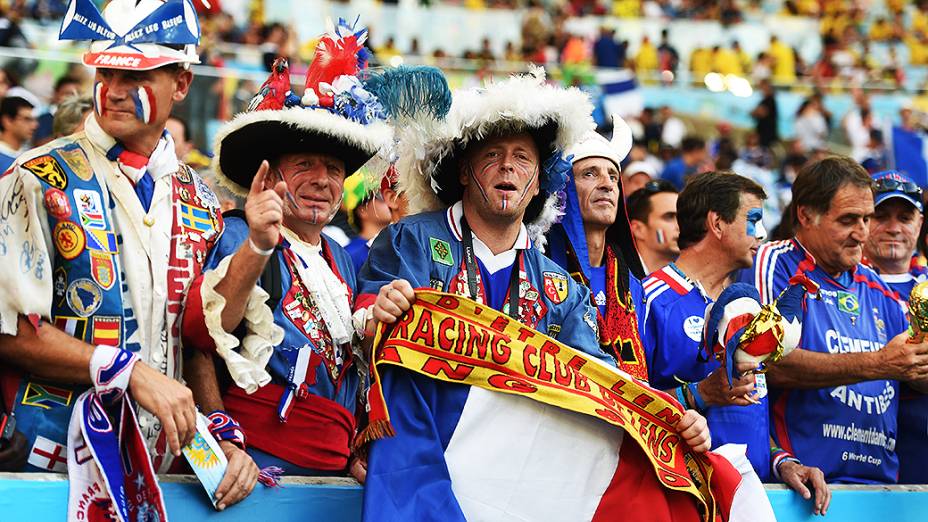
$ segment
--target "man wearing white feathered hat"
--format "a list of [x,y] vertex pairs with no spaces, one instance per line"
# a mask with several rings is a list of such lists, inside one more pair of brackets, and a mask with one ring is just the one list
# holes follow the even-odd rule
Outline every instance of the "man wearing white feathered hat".
[[[614,366],[614,359],[599,349],[595,310],[591,305],[590,292],[534,246],[557,216],[558,191],[564,186],[571,165],[562,152],[593,129],[592,106],[583,92],[546,85],[542,70],[474,90],[456,93],[449,117],[444,124],[409,125],[412,131],[400,137],[400,187],[409,197],[411,214],[379,234],[359,275],[357,309],[366,311],[368,332],[381,323],[394,324],[415,301],[414,288],[430,287],[470,298],[502,312],[532,328]],[[392,368],[380,376],[386,402],[401,396],[406,400],[401,414],[389,418],[396,435],[371,443],[365,497],[365,517],[371,519],[419,519],[436,517],[440,508],[443,518],[461,518],[442,448],[468,400],[469,386],[450,385]],[[684,440],[699,451],[708,449],[709,437],[704,418],[688,411],[677,426]],[[397,480],[397,474],[416,469],[409,482]],[[385,493],[396,501],[391,504],[378,501]],[[517,441],[522,434],[510,434]]]
[[[26,471],[70,471],[72,500],[85,493],[83,485],[100,493],[101,473],[107,476],[106,489],[127,470],[112,470],[97,457],[114,448],[90,435],[106,420],[97,407],[118,405],[129,394],[138,405],[138,424],[124,418],[122,429],[136,428],[153,461],[132,464],[166,472],[196,431],[196,409],[190,390],[178,381],[182,371],[178,320],[188,283],[199,274],[207,253],[222,227],[217,200],[203,181],[175,157],[173,140],[164,127],[174,104],[186,98],[193,77],[189,65],[198,62],[196,47],[201,32],[190,0],[112,0],[101,14],[90,0],[73,0],[61,25],[60,39],[91,41],[83,63],[95,68],[94,113],[87,118],[84,130],[24,153],[0,179],[3,212],[0,218],[0,343],[0,359],[17,374],[12,381],[17,429],[26,437],[30,451]],[[87,517],[87,504],[73,504],[69,518]],[[229,449],[230,471],[238,470],[240,449]],[[125,509],[125,495],[114,494],[115,509]],[[84,458],[76,448],[92,447],[94,459]],[[126,399],[122,415],[135,410]]]

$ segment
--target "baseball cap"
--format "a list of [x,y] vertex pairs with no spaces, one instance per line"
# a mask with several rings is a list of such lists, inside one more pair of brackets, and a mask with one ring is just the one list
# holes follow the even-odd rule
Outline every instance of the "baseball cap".
[[904,174],[895,170],[876,173],[872,176],[875,191],[874,204],[877,206],[886,201],[893,198],[901,198],[912,204],[919,212],[923,212],[922,190],[917,184]]
[[642,173],[647,175],[652,179],[657,178],[657,173],[654,167],[651,163],[644,161],[633,161],[626,166],[622,171],[623,176],[630,177],[635,174]]

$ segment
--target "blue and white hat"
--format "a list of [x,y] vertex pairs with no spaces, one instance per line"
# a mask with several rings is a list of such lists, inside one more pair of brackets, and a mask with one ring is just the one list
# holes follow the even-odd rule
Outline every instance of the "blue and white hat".
[[919,212],[923,212],[923,191],[918,185],[907,176],[896,170],[890,170],[876,173],[872,175],[874,186],[874,205],[877,206],[886,201],[893,198],[901,198],[912,204]]
[[59,40],[91,41],[90,50],[83,55],[83,64],[93,67],[134,70],[149,70],[176,63],[187,67],[200,61],[195,47],[199,43],[200,29],[196,11],[190,0],[113,0],[100,12],[92,0],[72,0],[62,21],[59,36]]

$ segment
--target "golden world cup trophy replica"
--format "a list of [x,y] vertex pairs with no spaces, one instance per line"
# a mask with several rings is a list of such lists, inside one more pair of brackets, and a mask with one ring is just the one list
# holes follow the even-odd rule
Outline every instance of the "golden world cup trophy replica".
[[928,281],[917,284],[911,291],[908,304],[909,308],[908,312],[910,325],[909,338],[908,342],[913,343],[918,343],[922,342],[928,332]]

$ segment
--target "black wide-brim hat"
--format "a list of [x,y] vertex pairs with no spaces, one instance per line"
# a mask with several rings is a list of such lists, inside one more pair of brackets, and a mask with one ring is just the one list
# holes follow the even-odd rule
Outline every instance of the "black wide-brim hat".
[[381,149],[392,142],[392,130],[386,123],[378,121],[365,125],[348,119],[324,109],[314,108],[293,107],[280,110],[262,110],[242,113],[221,128],[216,137],[214,151],[213,169],[218,182],[237,195],[246,196],[262,160],[274,161],[282,155],[293,153],[322,153],[332,155],[345,163],[346,177],[357,171]]

